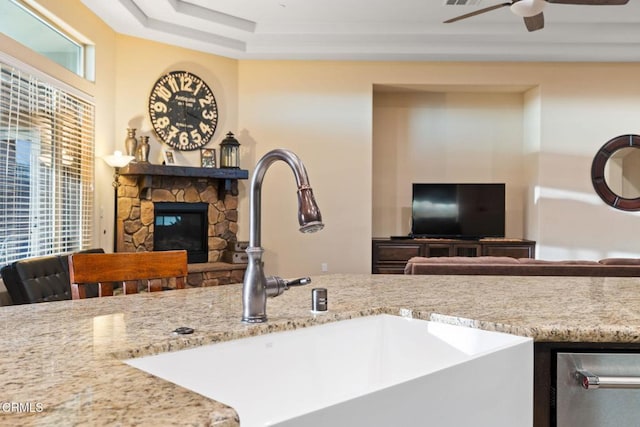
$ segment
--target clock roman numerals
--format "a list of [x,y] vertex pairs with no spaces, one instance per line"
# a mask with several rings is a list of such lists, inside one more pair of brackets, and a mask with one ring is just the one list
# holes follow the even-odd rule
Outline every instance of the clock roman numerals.
[[216,129],[218,117],[217,105],[213,94],[204,81],[189,72],[175,71],[163,76],[156,82],[149,98],[149,113],[152,124],[157,135],[167,144],[177,149],[184,150],[194,150],[206,145],[210,140]]

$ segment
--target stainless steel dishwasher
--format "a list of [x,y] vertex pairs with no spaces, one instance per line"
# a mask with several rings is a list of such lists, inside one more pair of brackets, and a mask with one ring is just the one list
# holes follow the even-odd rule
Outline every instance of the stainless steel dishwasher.
[[559,352],[557,356],[556,401],[556,427],[613,427],[640,426],[640,354],[636,353],[609,352],[603,353],[587,353]]

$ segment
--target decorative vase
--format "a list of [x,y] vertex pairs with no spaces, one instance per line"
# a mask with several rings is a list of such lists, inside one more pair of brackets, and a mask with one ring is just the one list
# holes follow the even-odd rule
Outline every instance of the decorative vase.
[[136,160],[139,162],[143,162],[148,163],[149,154],[150,146],[148,142],[149,140],[149,136],[140,136],[140,142],[139,140],[136,156]]
[[127,128],[127,136],[125,140],[125,146],[126,152],[128,156],[136,156],[137,148],[138,143],[136,139],[136,128]]

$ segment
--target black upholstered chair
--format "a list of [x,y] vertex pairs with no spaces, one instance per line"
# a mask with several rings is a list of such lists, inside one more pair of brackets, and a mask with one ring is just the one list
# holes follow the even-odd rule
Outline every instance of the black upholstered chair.
[[69,277],[62,267],[60,257],[56,256],[46,256],[23,260],[15,263],[15,270],[25,303],[29,303],[44,302],[71,299]]
[[27,299],[22,286],[20,286],[18,282],[19,280],[16,270],[15,272],[14,264],[10,264],[5,266],[0,270],[1,276],[3,280],[4,285],[8,292],[14,305],[23,304],[27,303]]
[[[1,269],[2,278],[6,288],[14,304],[23,304],[54,301],[71,299],[71,291],[68,266],[68,255],[51,255],[46,256],[23,259],[6,266]],[[98,293],[97,284],[91,284],[86,287],[88,297],[96,297]],[[85,253],[103,253],[103,249],[91,249],[80,252]]]

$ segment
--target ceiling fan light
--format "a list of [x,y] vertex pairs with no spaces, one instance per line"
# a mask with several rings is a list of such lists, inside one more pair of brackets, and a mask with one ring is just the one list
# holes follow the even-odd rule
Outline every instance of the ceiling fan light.
[[511,11],[515,14],[521,17],[531,17],[537,15],[542,12],[546,4],[546,0],[520,0],[513,3],[510,7]]

